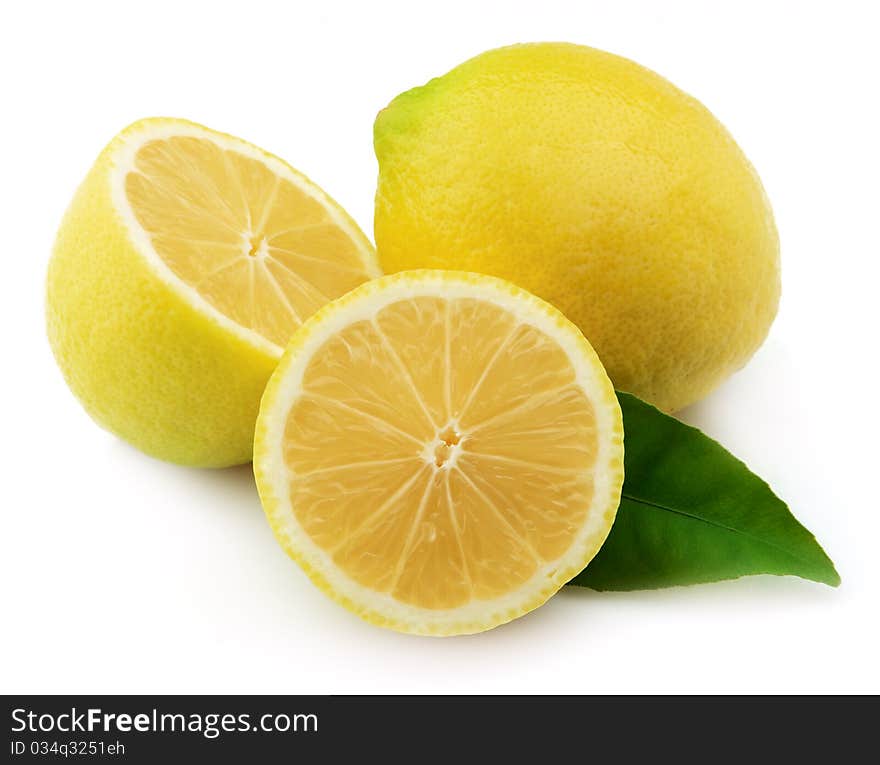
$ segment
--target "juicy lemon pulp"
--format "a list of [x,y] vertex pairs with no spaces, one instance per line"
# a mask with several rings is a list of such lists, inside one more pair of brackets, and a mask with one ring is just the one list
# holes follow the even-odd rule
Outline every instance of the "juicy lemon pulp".
[[[257,434],[256,475],[270,520],[285,547],[360,613],[402,630],[439,634],[486,629],[540,604],[592,558],[612,523],[620,491],[622,452],[619,412],[610,382],[582,335],[545,304],[521,290],[488,277],[415,271],[368,284],[324,309],[298,333],[265,395]],[[472,623],[456,625],[465,610]],[[544,310],[543,323],[532,320]]]
[[416,298],[387,305],[374,318],[347,326],[323,346],[306,369],[301,396],[287,418],[284,459],[292,472],[291,501],[301,525],[346,573],[361,584],[408,603],[429,608],[452,608],[475,598],[492,598],[529,579],[542,563],[555,559],[570,545],[589,506],[596,441],[592,404],[575,382],[571,362],[549,337],[489,302],[469,299]]
[[147,234],[153,250],[171,271],[224,316],[278,346],[285,346],[293,330],[325,303],[376,275],[374,267],[363,260],[364,242],[345,229],[312,189],[305,189],[259,159],[205,137],[176,135],[147,141],[136,152],[124,182],[125,196],[137,222]]

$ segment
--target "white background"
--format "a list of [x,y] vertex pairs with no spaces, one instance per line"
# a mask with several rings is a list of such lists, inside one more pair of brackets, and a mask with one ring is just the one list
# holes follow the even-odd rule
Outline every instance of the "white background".
[[[0,194],[4,259],[2,285],[2,448],[0,692],[880,692],[880,501],[878,497],[878,210],[877,15],[872,3],[524,2],[184,2],[79,2],[8,3],[0,21],[3,119],[0,123]],[[490,47],[537,40],[569,40],[611,50],[651,67],[699,98],[729,127],[762,176],[775,210],[783,244],[783,302],[769,339],[750,365],[705,402],[683,413],[764,476],[826,547],[844,579],[838,590],[791,578],[759,577],[714,585],[641,593],[601,594],[570,588],[524,619],[479,636],[438,640],[396,634],[361,622],[321,594],[277,546],[264,519],[249,467],[216,472],[180,468],[147,458],[96,427],[67,390],[48,349],[43,326],[43,280],[54,231],[73,191],[104,144],[127,123],[146,115],[182,116],[240,136],[284,157],[325,187],[370,233],[376,172],[371,143],[372,118],[393,96]]]

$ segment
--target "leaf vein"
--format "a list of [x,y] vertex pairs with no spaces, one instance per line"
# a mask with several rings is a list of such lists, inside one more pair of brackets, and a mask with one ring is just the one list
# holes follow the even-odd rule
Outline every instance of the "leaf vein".
[[778,544],[725,524],[700,516],[635,496],[624,491],[621,498],[650,507],[702,522],[714,527],[722,529],[742,536],[780,551],[807,565],[813,565],[814,562],[804,558],[788,549]]

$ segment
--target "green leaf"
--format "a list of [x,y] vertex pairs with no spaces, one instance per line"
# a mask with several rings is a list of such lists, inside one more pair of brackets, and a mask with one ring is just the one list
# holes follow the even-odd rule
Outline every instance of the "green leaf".
[[784,502],[775,495],[767,484],[713,439],[631,395],[618,392],[624,420],[626,477],[617,518],[607,541],[588,567],[570,583],[598,590],[635,590],[710,582],[757,574],[794,575],[837,587],[841,580],[830,560],[810,532],[795,519]]

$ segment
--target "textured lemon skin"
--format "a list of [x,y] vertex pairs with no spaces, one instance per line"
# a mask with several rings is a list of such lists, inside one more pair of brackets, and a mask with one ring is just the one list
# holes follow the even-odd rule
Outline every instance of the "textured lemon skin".
[[654,73],[626,59],[583,46],[547,43],[513,46],[486,52],[424,86],[399,95],[376,119],[373,139],[380,169],[375,212],[375,240],[385,272],[417,268],[447,268],[481,272],[507,278],[557,306],[584,332],[598,353],[615,384],[671,412],[702,398],[750,358],[765,338],[777,310],[780,291],[779,244],[772,212],[757,174],[724,127],[701,104]]
[[144,123],[135,123],[108,144],[76,193],[60,225],[48,269],[46,307],[48,337],[57,362],[70,388],[97,423],[152,456],[186,465],[220,467],[251,461],[254,427],[263,389],[279,358],[239,338],[196,309],[156,274],[153,268],[137,250],[111,200],[110,172],[114,154],[128,132],[138,129]]

